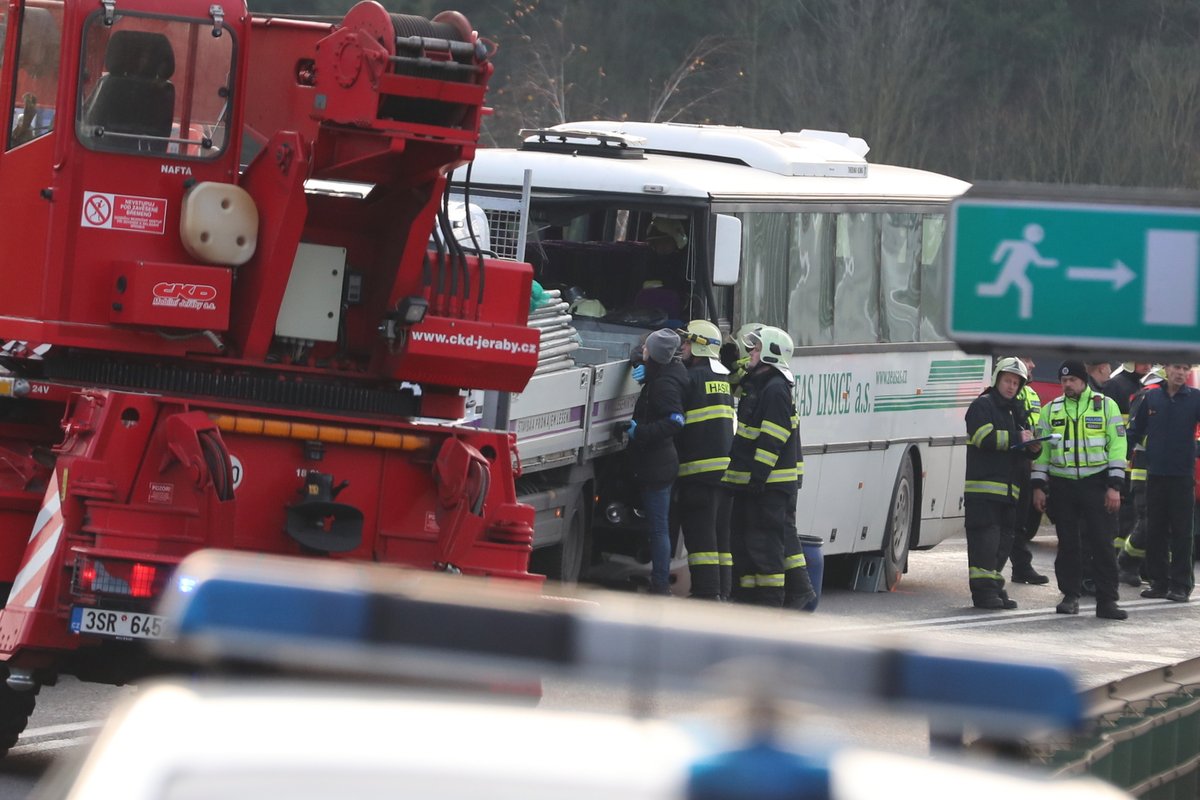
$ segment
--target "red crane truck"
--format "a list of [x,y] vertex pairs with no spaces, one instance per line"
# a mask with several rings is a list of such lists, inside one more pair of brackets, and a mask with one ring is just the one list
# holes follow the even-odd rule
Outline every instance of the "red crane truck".
[[514,440],[509,434],[454,424],[463,417],[467,389],[520,392],[537,364],[538,333],[527,325],[531,278],[528,265],[485,259],[458,245],[447,213],[446,174],[474,155],[494,48],[457,11],[426,18],[390,14],[375,2],[361,2],[336,23],[251,16],[243,0],[13,0],[4,6],[0,96],[8,99],[0,160],[0,265],[0,599],[0,753],[12,746],[32,711],[37,690],[63,674],[118,684],[140,674],[148,659],[138,640],[161,635],[153,605],[184,555],[208,547],[385,562],[421,568],[527,580],[534,512],[516,501]]

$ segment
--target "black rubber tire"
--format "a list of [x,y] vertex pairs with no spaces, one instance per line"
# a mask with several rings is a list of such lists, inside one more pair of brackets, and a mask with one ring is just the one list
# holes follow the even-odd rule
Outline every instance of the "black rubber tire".
[[[0,680],[0,756],[6,754],[17,742],[20,735],[24,730],[35,707],[37,691],[17,691],[12,689],[4,682]],[[7,671],[0,671],[0,677],[7,677]]]
[[889,514],[885,528],[882,552],[887,590],[891,591],[898,585],[907,567],[907,560],[913,527],[916,497],[915,476],[912,459],[906,454],[903,458],[894,486],[889,507]]
[[582,513],[577,509],[572,514],[570,522],[564,534],[563,540],[552,546],[540,549],[534,552],[531,559],[530,571],[545,575],[547,579],[569,584],[577,583],[582,576],[587,552],[587,537]]

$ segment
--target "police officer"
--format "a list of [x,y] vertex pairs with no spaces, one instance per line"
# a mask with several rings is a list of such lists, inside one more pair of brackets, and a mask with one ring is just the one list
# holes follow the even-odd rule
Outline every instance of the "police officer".
[[1075,359],[1063,362],[1058,370],[1064,394],[1043,408],[1041,416],[1042,433],[1059,434],[1042,448],[1033,469],[1034,506],[1044,512],[1048,496],[1053,504],[1058,543],[1055,571],[1062,598],[1055,611],[1064,614],[1077,614],[1082,581],[1081,549],[1086,546],[1091,553],[1095,585],[1097,618],[1125,620],[1128,613],[1118,606],[1117,569],[1113,546],[1126,466],[1126,435],[1117,404],[1110,398],[1091,389],[1087,382],[1088,374],[1083,364]]
[[[1020,492],[1016,508],[1015,527],[1011,552],[1009,558],[1012,566],[1011,577],[1012,582],[1043,586],[1049,582],[1048,576],[1037,572],[1032,565],[1032,553],[1029,544],[1040,528],[1042,514],[1032,507],[1032,489],[1030,483],[1031,461],[1022,458]],[[1021,387],[1016,398],[1018,404],[1024,412],[1029,430],[1037,431],[1041,406],[1040,397],[1028,382]],[[1025,365],[1027,378],[1031,376],[1035,363],[1031,358],[1021,357],[1021,362]],[[1027,451],[1036,455],[1036,449]]]
[[[787,539],[796,537],[788,519],[788,506],[795,506],[803,472],[797,414],[793,398],[794,379],[788,362],[795,346],[787,333],[777,327],[765,326],[747,335],[743,343],[750,354],[737,415],[738,424],[723,482],[735,490],[732,532],[732,547],[734,559],[734,597],[736,601],[781,608],[785,600],[785,558],[793,548]],[[792,592],[796,605],[804,605],[814,597],[802,551],[790,560],[796,588]]]
[[1163,598],[1177,602],[1187,602],[1194,587],[1193,536],[1196,449],[1195,432],[1200,420],[1200,391],[1185,385],[1192,365],[1180,363],[1166,364],[1166,379],[1162,388],[1147,393],[1131,424],[1132,437],[1139,442],[1144,435],[1147,476],[1146,494],[1148,517],[1146,563],[1150,586],[1141,592],[1143,598]]
[[1009,555],[1015,531],[1015,510],[1028,460],[1040,446],[1033,438],[1024,409],[1016,397],[1029,378],[1024,362],[1012,356],[997,360],[992,385],[970,404],[965,419],[968,438],[964,502],[970,589],[974,607],[990,609],[1015,609],[1018,603],[1007,596],[1001,570]]
[[729,371],[718,359],[721,335],[717,326],[706,320],[694,320],[678,332],[683,340],[683,361],[688,370],[688,385],[683,398],[684,426],[676,441],[680,464],[676,489],[677,514],[688,553],[692,597],[715,600],[729,597],[732,589],[732,557],[729,538],[729,525],[732,494],[720,485],[728,464],[735,416],[729,381]]

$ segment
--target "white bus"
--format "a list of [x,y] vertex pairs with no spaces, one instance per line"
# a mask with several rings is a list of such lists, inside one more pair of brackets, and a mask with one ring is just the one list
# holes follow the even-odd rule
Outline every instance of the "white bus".
[[[538,520],[570,519],[573,511],[561,501],[571,485],[583,481],[581,547],[592,567],[603,567],[628,515],[605,483],[620,478],[595,458],[611,453],[615,439],[605,423],[630,410],[638,387],[620,371],[631,344],[653,329],[707,317],[728,332],[750,322],[782,326],[797,343],[792,361],[806,470],[795,518],[799,532],[823,538],[825,557],[858,555],[853,583],[859,589],[892,589],[906,570],[909,549],[927,549],[963,528],[964,410],[988,383],[989,359],[966,355],[944,336],[948,205],[969,187],[961,180],[914,169],[868,163],[866,142],[843,134],[819,131],[788,133],[732,127],[591,121],[524,133],[520,149],[480,149],[471,169],[454,175],[459,196],[483,208],[489,220],[490,247],[497,255],[531,261],[538,281],[563,293],[580,346],[565,359],[565,377],[548,362],[525,393],[513,398],[510,417],[489,421],[515,430],[527,477],[559,470],[560,479],[544,477]],[[561,448],[563,435],[575,431],[589,438],[582,449]],[[588,368],[606,396],[588,396],[583,386]],[[549,381],[560,380],[578,399],[565,403]],[[544,542],[570,541],[566,522]],[[571,563],[579,549],[567,544],[554,551]]]

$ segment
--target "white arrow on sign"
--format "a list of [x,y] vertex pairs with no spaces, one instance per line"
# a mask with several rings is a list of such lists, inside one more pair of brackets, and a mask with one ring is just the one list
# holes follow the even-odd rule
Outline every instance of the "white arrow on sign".
[[1101,267],[1069,266],[1067,270],[1067,278],[1071,280],[1102,281],[1111,282],[1113,290],[1119,290],[1132,281],[1137,275],[1119,259],[1114,261],[1111,268]]

